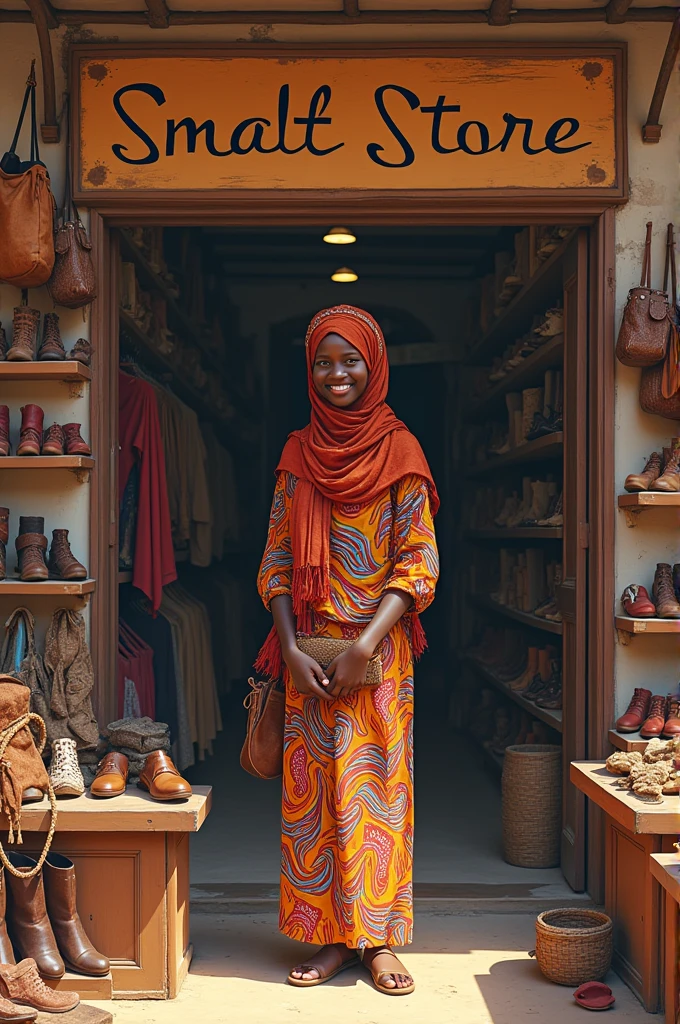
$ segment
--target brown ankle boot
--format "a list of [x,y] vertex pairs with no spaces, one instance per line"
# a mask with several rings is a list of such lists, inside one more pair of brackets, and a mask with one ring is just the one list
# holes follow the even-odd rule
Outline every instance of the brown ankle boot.
[[68,529],[54,529],[53,533],[52,542],[49,555],[48,566],[49,573],[52,578],[67,580],[81,580],[87,578],[87,570],[72,554],[68,538]]
[[0,405],[0,456],[8,456],[11,450],[9,432],[10,426],[9,411],[9,407],[5,405]]
[[44,315],[43,322],[42,344],[38,353],[38,361],[57,361],[64,360],[66,355],[59,328],[59,316],[55,313],[48,313]]
[[18,559],[18,567],[21,580],[34,582],[47,580],[49,576],[45,556],[48,544],[44,531],[44,517],[25,517],[21,516],[20,521],[20,528],[15,543]]
[[673,581],[672,565],[664,563],[658,563],[656,569],[652,591],[652,598],[656,606],[657,617],[665,619],[680,619],[680,603],[676,598]]
[[65,437],[65,452],[69,455],[76,455],[91,456],[91,451],[90,446],[85,442],[80,433],[81,425],[78,423],[69,423],[63,425],[63,430]]
[[40,455],[42,442],[44,417],[42,408],[34,404],[29,404],[21,408],[22,420],[20,431],[20,439],[17,451],[18,456],[35,456]]
[[68,969],[88,976],[99,977],[107,975],[110,968],[109,960],[96,950],[85,932],[76,907],[76,874],[73,862],[60,854],[50,853],[45,861],[43,872],[48,913],[60,952]]
[[45,431],[41,451],[42,455],[51,455],[60,456],[64,455],[65,449],[65,437],[64,430],[60,425],[55,423]]
[[653,490],[664,492],[680,492],[680,438],[673,438],[668,457],[664,464],[663,472],[654,483]]
[[23,307],[14,307],[13,330],[13,338],[12,345],[7,354],[7,361],[33,361],[36,357],[37,342],[40,317],[39,310]]
[[0,866],[0,963],[14,964],[15,960],[14,955],[7,931],[6,920],[7,913],[6,902],[7,895],[6,888],[7,884],[4,867]]
[[0,322],[0,361],[5,361],[7,357],[8,343],[5,330]]
[[[24,957],[34,958],[40,973],[44,978],[60,979],[66,970],[59,952],[47,912],[42,871],[30,878],[17,877],[7,871],[5,877],[8,883],[9,906],[8,927],[13,946]],[[12,866],[25,874],[36,866],[35,860],[28,856],[16,853],[7,853]]]
[[[6,579],[6,547],[9,535],[9,522],[10,510],[5,507],[0,507],[0,580]],[[0,958],[2,954],[2,927],[0,922]],[[2,883],[1,879],[2,867],[0,867],[0,890],[2,887]],[[0,910],[2,907],[2,894],[0,891]]]
[[653,451],[646,464],[641,474],[629,474],[626,479],[624,485],[624,489],[628,492],[638,492],[650,490],[662,472],[662,458],[661,454]]
[[23,1010],[27,1006],[46,1013],[62,1013],[75,1009],[80,1001],[79,995],[70,991],[55,991],[45,984],[38,972],[36,961],[32,958],[26,958],[17,965],[0,965],[0,995],[13,1003],[22,1004]]
[[70,358],[80,362],[89,367],[91,362],[92,348],[90,342],[85,339],[79,338],[70,353]]

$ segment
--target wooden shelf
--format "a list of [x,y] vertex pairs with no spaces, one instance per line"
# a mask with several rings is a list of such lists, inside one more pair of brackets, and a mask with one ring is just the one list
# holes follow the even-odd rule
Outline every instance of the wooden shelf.
[[517,527],[515,528],[495,528],[475,530],[469,530],[465,532],[465,537],[472,540],[488,540],[497,541],[501,543],[507,540],[538,539],[561,540],[563,536],[563,527]]
[[611,729],[608,734],[609,741],[616,749],[628,752],[638,751],[643,754],[649,741],[641,738],[638,732],[630,733],[621,733],[614,729]]
[[66,456],[10,456],[0,457],[0,469],[64,469],[91,470],[95,464],[94,457],[64,455]]
[[620,494],[618,497],[618,504],[619,508],[624,508],[643,509],[653,507],[675,507],[680,508],[680,493],[672,493],[647,491],[645,492]]
[[561,243],[552,255],[538,267],[535,273],[471,350],[465,360],[466,365],[483,365],[509,343],[521,337],[528,329],[535,314],[546,310],[562,299],[563,293],[563,273],[562,262],[566,251],[573,237],[573,231]]
[[508,392],[521,390],[542,380],[543,375],[547,369],[558,368],[563,365],[564,345],[564,336],[560,335],[549,340],[532,354],[522,361],[520,365],[478,399],[472,402],[464,413],[466,421],[489,419],[492,411],[497,407],[505,407],[502,400]]
[[479,661],[468,655],[464,660],[474,671],[508,698],[535,718],[541,721],[560,733],[562,732],[562,711],[539,708],[534,702],[528,700],[519,693],[513,690],[503,681],[497,677]]
[[97,582],[93,579],[88,579],[81,581],[67,581],[51,580],[40,582],[27,582],[16,579],[7,579],[0,582],[0,595],[49,596],[85,595],[94,591]]
[[468,596],[468,601],[473,607],[503,615],[532,628],[558,635],[562,634],[562,623],[548,621],[532,614],[502,605],[488,597],[472,594]]
[[680,633],[680,619],[637,618],[621,615],[617,615],[615,619],[616,629],[637,635],[639,634]]
[[502,455],[490,458],[480,465],[467,467],[466,474],[469,478],[504,469],[509,466],[518,465],[529,462],[551,459],[563,458],[563,432],[557,432],[528,442]]
[[3,380],[16,381],[28,380],[37,381],[46,381],[86,382],[91,380],[92,373],[90,368],[76,360],[64,360],[66,361],[42,362],[0,362],[0,384]]

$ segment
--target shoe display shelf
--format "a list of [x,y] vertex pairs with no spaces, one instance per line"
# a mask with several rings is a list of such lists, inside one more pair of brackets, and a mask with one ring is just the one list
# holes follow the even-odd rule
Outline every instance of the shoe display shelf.
[[646,510],[664,508],[680,508],[680,492],[673,493],[657,491],[646,491],[642,492],[619,494],[618,499],[618,506],[623,512],[628,526],[634,528],[637,524],[639,515]]
[[469,594],[468,601],[474,607],[479,609],[493,612],[515,620],[527,626],[546,632],[561,635],[563,631],[561,622],[553,622],[539,617],[534,614],[503,605],[486,596]]
[[644,634],[673,633],[680,633],[680,619],[638,618],[634,618],[624,615],[617,615],[615,618],[616,629],[624,633],[636,635]]
[[[88,794],[58,801],[58,816],[52,851],[67,855],[76,864],[78,884],[78,910],[93,944],[111,960],[111,974],[101,979],[70,973],[51,986],[80,993],[82,999],[173,999],[178,994],[189,969],[193,951],[190,941],[189,837],[200,830],[211,809],[211,787],[195,786],[191,797],[181,802],[160,802],[131,784],[123,795],[110,799],[97,799]],[[30,856],[39,855],[51,819],[48,798],[22,807],[23,851]],[[66,1017],[87,1024],[99,1024],[99,1018],[73,1015]]]
[[93,578],[78,581],[52,580],[33,582],[16,579],[6,579],[0,582],[0,596],[82,596],[90,594],[95,590],[96,582]]
[[54,469],[91,470],[95,464],[94,458],[89,456],[74,455],[26,456],[13,456],[0,456],[0,470],[37,470]]
[[563,259],[575,233],[570,233],[547,260],[539,266],[533,275],[470,351],[465,360],[466,365],[484,365],[505,343],[513,341],[523,333],[526,323],[537,310],[546,309],[553,303],[556,296],[562,294],[563,286]]
[[488,459],[482,463],[467,467],[466,476],[474,477],[497,471],[508,466],[519,465],[523,463],[551,459],[561,459],[563,455],[563,432],[556,432],[518,446],[503,454]]
[[513,391],[520,391],[541,382],[547,369],[561,369],[563,364],[564,344],[564,335],[559,335],[547,341],[531,355],[524,359],[517,368],[488,390],[489,391],[472,402],[465,411],[465,417],[469,422],[483,421],[489,418],[496,409],[503,407],[503,399],[506,394]]
[[609,743],[617,749],[626,752],[636,752],[644,753],[649,741],[641,738],[638,732],[628,733],[624,733],[620,732],[615,729],[611,729],[608,734]]
[[465,532],[465,538],[473,540],[483,540],[496,541],[503,543],[508,540],[526,540],[530,539],[561,540],[563,536],[563,529],[559,527],[524,527],[506,528],[498,527],[486,529],[472,529]]
[[92,375],[91,368],[76,360],[65,360],[63,361],[40,361],[30,362],[14,361],[10,362],[6,361],[0,362],[0,384],[3,380],[10,381],[58,381],[78,383],[90,382]]
[[463,660],[474,672],[516,704],[536,718],[560,733],[562,732],[562,711],[541,708],[533,702],[528,700],[519,693],[513,690],[507,683],[500,679],[477,659],[469,656]]

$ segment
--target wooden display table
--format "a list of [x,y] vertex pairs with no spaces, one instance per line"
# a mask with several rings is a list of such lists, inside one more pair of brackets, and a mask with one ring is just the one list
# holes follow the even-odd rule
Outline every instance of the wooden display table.
[[[58,822],[52,849],[72,859],[76,865],[78,909],[85,928],[95,947],[111,960],[111,974],[102,980],[69,973],[56,987],[78,991],[83,999],[165,999],[177,996],[189,968],[192,952],[189,937],[189,834],[200,829],[211,808],[211,787],[195,787],[192,797],[181,803],[160,803],[135,787],[130,787],[122,797],[99,801],[88,794],[59,802]],[[47,798],[38,803],[23,805],[22,814],[23,847],[9,847],[36,857],[51,819]]]
[[605,909],[614,921],[614,967],[639,998],[648,1012],[657,1012],[663,1007],[663,923],[661,889],[652,871],[650,858],[654,854],[671,853],[680,829],[680,799],[676,796],[664,797],[661,803],[650,803],[617,786],[617,777],[609,773],[602,762],[572,762],[570,774],[571,782],[603,811],[606,817]]

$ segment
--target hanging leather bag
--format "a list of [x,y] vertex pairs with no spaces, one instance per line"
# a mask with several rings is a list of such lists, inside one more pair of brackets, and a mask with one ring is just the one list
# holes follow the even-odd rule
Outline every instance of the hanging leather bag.
[[665,291],[651,289],[651,253],[652,221],[646,224],[646,236],[640,286],[629,291],[628,297],[617,339],[616,354],[620,362],[627,366],[636,367],[651,366],[661,361],[666,354],[670,333],[669,304],[668,297]]
[[54,237],[55,257],[54,268],[47,287],[55,304],[73,309],[81,308],[92,302],[97,296],[96,277],[91,252],[92,246],[72,197],[71,176],[71,151],[69,110],[66,104],[65,111],[67,130],[66,165],[64,202],[59,215],[59,223]]
[[248,711],[246,735],[240,757],[240,763],[244,770],[258,778],[273,779],[281,776],[283,771],[283,749],[285,714],[285,692],[277,688],[276,681],[262,682],[248,679],[251,689],[245,699],[244,704]]
[[[0,161],[0,280],[20,288],[39,287],[47,282],[53,270],[55,256],[53,239],[55,204],[51,191],[47,169],[40,161],[38,145],[35,92],[36,84],[33,61],[16,130],[10,149]],[[29,161],[22,162],[15,152],[17,146],[29,98],[31,102],[31,156]]]
[[669,341],[664,359],[654,366],[644,368],[641,377],[639,398],[641,407],[645,412],[673,420],[680,420],[680,311],[678,307],[677,276],[674,231],[673,225],[669,223],[667,235],[666,266],[664,281],[664,291],[668,286],[669,270],[671,288],[668,320],[670,325]]

